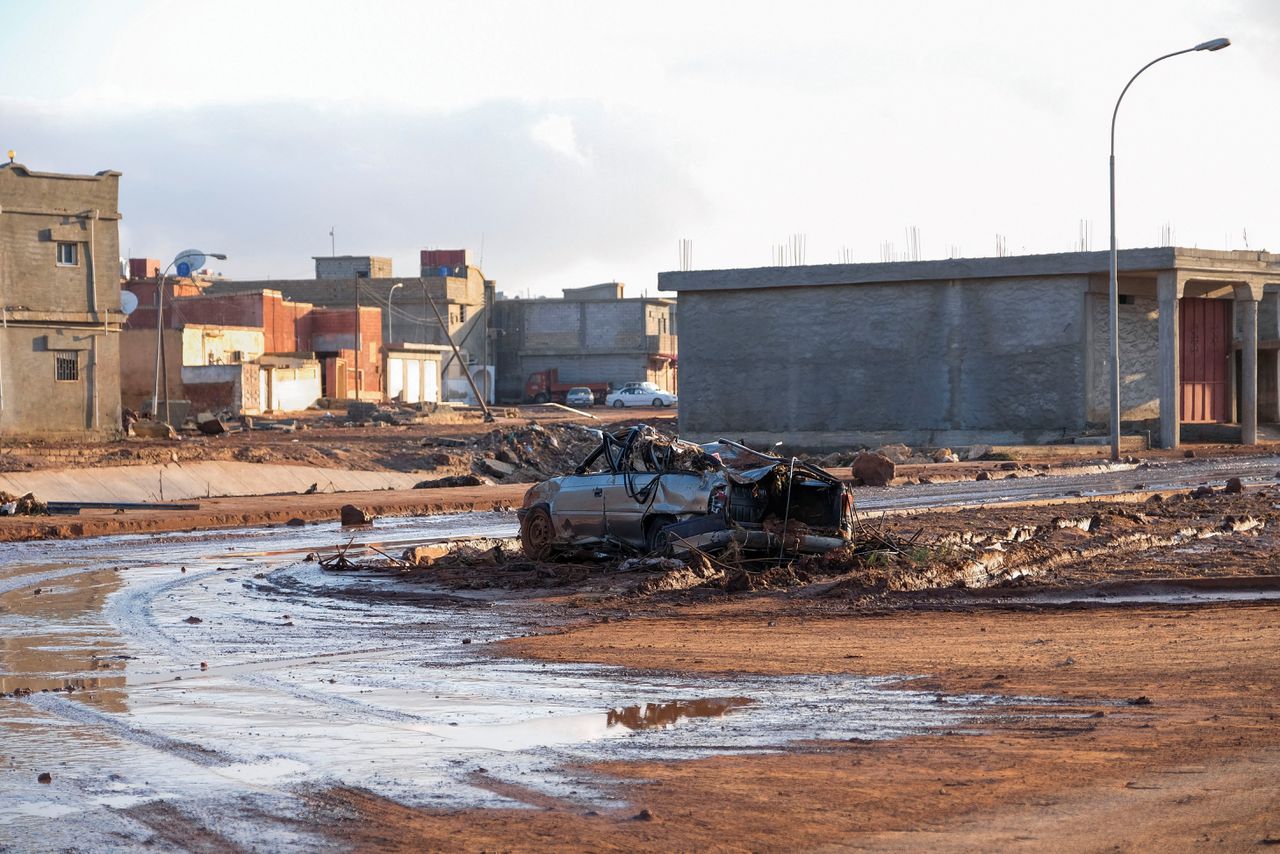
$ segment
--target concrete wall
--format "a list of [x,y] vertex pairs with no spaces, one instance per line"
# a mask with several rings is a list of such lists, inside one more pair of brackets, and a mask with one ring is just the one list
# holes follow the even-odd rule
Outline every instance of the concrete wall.
[[261,394],[258,364],[243,364],[192,366],[183,366],[181,373],[181,395],[191,402],[191,412],[230,410],[237,414],[255,414],[261,410]]
[[318,362],[311,362],[297,367],[282,367],[260,366],[262,374],[266,376],[266,383],[268,391],[265,399],[260,401],[260,406],[264,411],[289,412],[305,410],[317,401],[322,395],[320,366]]
[[[156,356],[156,335],[154,329],[126,329],[120,334],[120,390],[122,405],[137,411],[150,410],[155,388]],[[183,344],[181,330],[164,329],[163,338],[170,375],[170,392],[172,399],[183,399],[184,395],[180,383]]]
[[338,256],[330,257],[320,256],[314,258],[316,279],[350,279],[358,276],[362,278],[372,278],[389,277],[393,275],[391,259],[377,256]]
[[264,331],[259,328],[225,327],[197,325],[188,325],[182,329],[182,366],[194,366],[253,361],[264,353]]
[[[107,434],[120,428],[119,334],[106,334],[80,326],[64,327],[11,324],[0,330],[0,435],[67,433],[94,431]],[[76,359],[78,379],[71,381],[56,380],[56,360],[59,353]],[[96,370],[93,365],[95,353],[98,362]]]
[[996,439],[1040,441],[1083,429],[1085,411],[1085,298],[1087,275],[1054,277],[681,292],[681,433],[692,436],[778,434],[808,445],[874,443],[887,438],[935,444]]
[[[1155,298],[1131,297],[1132,303],[1118,305],[1121,378],[1121,421],[1136,421],[1159,418],[1159,380],[1158,307]],[[1110,330],[1107,295],[1094,293],[1088,296],[1090,331],[1089,340],[1089,383],[1087,420],[1095,424],[1108,424],[1110,417],[1110,381],[1109,352]]]

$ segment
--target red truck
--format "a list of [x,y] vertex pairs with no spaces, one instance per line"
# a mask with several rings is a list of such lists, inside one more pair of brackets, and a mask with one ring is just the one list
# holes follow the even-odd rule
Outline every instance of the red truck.
[[550,369],[545,371],[531,373],[526,380],[524,398],[526,402],[540,403],[555,402],[563,404],[567,393],[571,388],[584,387],[590,389],[597,403],[602,404],[609,391],[609,382],[595,383],[585,382],[563,383],[558,381],[558,369]]

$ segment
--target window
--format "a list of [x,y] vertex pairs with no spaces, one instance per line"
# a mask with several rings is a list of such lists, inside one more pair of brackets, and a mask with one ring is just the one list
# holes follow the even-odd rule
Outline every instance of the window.
[[78,266],[78,246],[74,243],[57,243],[57,265],[62,266]]
[[79,380],[78,357],[77,352],[59,352],[55,354],[56,364],[56,380],[62,382],[73,382]]

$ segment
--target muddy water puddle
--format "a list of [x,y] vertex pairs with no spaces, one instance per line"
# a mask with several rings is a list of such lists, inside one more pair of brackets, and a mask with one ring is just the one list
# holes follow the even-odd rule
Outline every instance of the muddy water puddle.
[[[314,847],[323,843],[290,822],[297,790],[333,786],[363,787],[406,804],[425,807],[533,806],[520,792],[598,808],[622,807],[628,792],[585,767],[613,759],[686,758],[764,750],[813,739],[888,739],[939,728],[980,727],[993,716],[1044,711],[1039,701],[901,690],[895,678],[836,675],[793,677],[690,675],[492,658],[483,644],[536,629],[530,604],[488,600],[423,600],[421,584],[407,591],[392,578],[329,575],[299,556],[343,543],[352,533],[315,526],[162,537],[116,537],[70,543],[23,544],[0,557],[0,683],[9,695],[0,701],[0,835],[19,849],[59,847],[128,848],[150,839],[144,808],[161,801],[216,824],[227,841],[259,847]],[[510,533],[504,514],[414,519],[357,534],[366,542],[421,542],[434,537]],[[351,588],[378,593],[363,601]],[[53,783],[35,782],[47,770]]]

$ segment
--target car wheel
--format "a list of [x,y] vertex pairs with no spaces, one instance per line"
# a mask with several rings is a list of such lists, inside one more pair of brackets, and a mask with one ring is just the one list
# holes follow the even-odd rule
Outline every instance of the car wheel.
[[659,398],[655,398],[652,403],[653,407],[657,408],[661,408],[665,406],[665,404],[663,400]]
[[548,394],[544,393],[540,393],[535,396],[534,401],[537,404],[545,404],[549,402],[550,398]]
[[618,399],[612,404],[614,408],[623,408],[625,405],[624,401]]
[[664,527],[677,521],[674,517],[666,515],[650,517],[645,523],[645,545],[649,554],[667,550],[668,538],[663,532]]
[[544,507],[537,506],[529,509],[521,521],[520,530],[522,548],[527,558],[538,561],[549,559],[553,555],[554,527],[549,511]]

